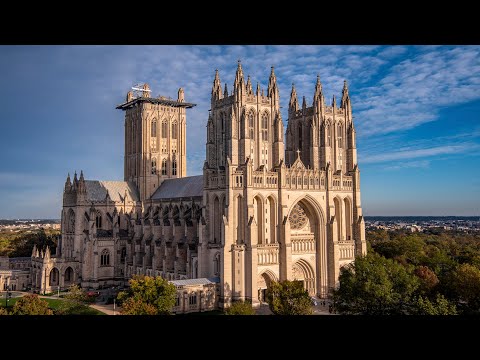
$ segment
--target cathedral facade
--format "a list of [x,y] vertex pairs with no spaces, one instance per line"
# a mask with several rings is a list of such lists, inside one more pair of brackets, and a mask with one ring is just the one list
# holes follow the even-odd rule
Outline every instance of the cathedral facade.
[[360,176],[357,162],[356,137],[348,88],[345,82],[339,107],[334,96],[330,106],[325,103],[321,82],[317,76],[312,106],[307,106],[304,96],[301,108],[293,85],[288,108],[288,123],[286,132],[280,112],[280,98],[276,76],[272,67],[266,92],[257,85],[255,92],[249,76],[246,81],[239,61],[230,95],[226,84],[223,90],[217,70],[214,78],[207,124],[206,158],[201,176],[186,176],[186,110],[196,105],[185,101],[184,91],[180,88],[176,100],[163,97],[152,98],[147,83],[137,96],[129,92],[124,103],[116,107],[125,113],[125,142],[124,181],[106,181],[86,180],[83,173],[67,177],[64,190],[60,241],[55,256],[47,249],[34,249],[32,256],[32,284],[35,289],[47,292],[76,283],[86,288],[99,288],[125,284],[133,274],[161,276],[173,282],[179,290],[176,307],[201,309],[227,306],[235,299],[249,299],[256,306],[265,299],[265,292],[272,281],[300,279],[311,296],[325,297],[336,286],[341,267],[353,261],[355,256],[366,253],[365,231],[360,198]]

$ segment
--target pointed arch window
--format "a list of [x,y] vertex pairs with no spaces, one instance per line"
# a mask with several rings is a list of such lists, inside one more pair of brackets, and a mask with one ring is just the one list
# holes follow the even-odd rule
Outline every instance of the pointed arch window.
[[173,157],[172,166],[172,175],[175,176],[177,175],[177,161],[175,156]]
[[167,122],[165,121],[162,122],[162,128],[161,126],[162,130],[161,137],[165,139],[167,138],[168,134],[168,129]]
[[338,124],[337,131],[338,148],[342,148],[343,147],[342,144],[342,128],[341,124]]
[[327,125],[326,129],[327,135],[327,146],[331,146],[331,136],[330,125]]
[[151,174],[157,174],[157,167],[156,158],[152,158],[151,163]]
[[214,263],[214,274],[218,276],[219,274],[220,276],[220,255],[218,252],[215,256]]
[[125,263],[126,258],[127,254],[127,250],[126,247],[122,247],[121,254],[120,262],[123,264]]
[[262,117],[262,123],[261,121],[262,127],[262,140],[264,141],[268,141],[268,114],[266,113],[264,113]]
[[109,266],[110,264],[110,253],[108,249],[104,249],[101,254],[101,266]]
[[162,161],[161,174],[163,175],[167,175],[167,160],[165,157]]
[[157,135],[157,124],[156,120],[153,120],[151,124],[151,137],[156,137]]
[[253,112],[250,112],[248,116],[249,135],[250,140],[251,139],[254,139],[254,116]]
[[177,131],[177,122],[173,122],[172,125],[172,139],[177,139],[178,134]]
[[98,228],[102,228],[102,216],[100,212],[97,212],[95,220],[96,226]]

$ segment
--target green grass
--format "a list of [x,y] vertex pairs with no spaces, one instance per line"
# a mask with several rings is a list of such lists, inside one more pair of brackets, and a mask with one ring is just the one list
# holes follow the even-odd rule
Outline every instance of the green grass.
[[[75,315],[106,315],[106,314],[96,309],[89,307],[84,307],[86,308],[79,309],[78,313],[75,313]],[[54,311],[58,309],[64,300],[59,299],[43,298],[41,299],[44,300],[49,304],[49,308],[53,310]],[[13,308],[13,307],[19,298],[12,298],[8,300],[8,307],[9,309]],[[5,300],[3,297],[0,301],[0,306],[5,307]]]

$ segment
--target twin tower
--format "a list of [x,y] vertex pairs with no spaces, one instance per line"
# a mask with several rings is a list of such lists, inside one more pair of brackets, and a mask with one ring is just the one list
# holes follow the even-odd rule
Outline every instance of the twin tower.
[[335,172],[350,173],[357,164],[355,137],[355,130],[352,119],[351,103],[346,82],[345,81],[339,108],[334,95],[331,106],[326,105],[319,75],[317,78],[312,106],[307,107],[305,97],[300,107],[295,87],[292,85],[288,110],[288,123],[286,135],[286,152],[284,148],[284,129],[280,110],[279,91],[276,76],[272,67],[266,92],[257,85],[254,91],[249,75],[245,83],[242,66],[239,60],[232,93],[228,93],[227,83],[223,91],[218,71],[216,71],[212,89],[211,106],[207,127],[207,168],[213,168],[225,166],[228,157],[232,165],[242,165],[248,160],[252,162],[254,169],[265,168],[269,170],[283,164],[292,165],[298,157],[306,167],[312,169],[326,169],[329,165]]

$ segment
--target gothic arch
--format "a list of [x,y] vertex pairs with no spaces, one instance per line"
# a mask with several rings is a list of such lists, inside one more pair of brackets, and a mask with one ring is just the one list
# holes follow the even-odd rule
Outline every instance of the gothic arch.
[[58,269],[55,267],[53,267],[50,272],[49,275],[49,285],[52,286],[58,286],[59,284],[60,273]]
[[352,202],[351,200],[348,196],[344,198],[344,211],[345,233],[345,240],[349,241],[353,239],[352,235],[353,231],[352,227],[353,221],[353,211]]
[[251,239],[254,240],[256,241],[251,243],[253,244],[258,244],[256,245],[264,244],[264,216],[264,207],[265,201],[263,197],[259,194],[258,194],[253,197],[254,212],[254,217],[256,221],[257,225],[257,239]]
[[242,244],[245,240],[244,233],[244,220],[245,218],[244,213],[244,209],[243,196],[239,194],[234,197],[233,201],[234,207],[233,205],[234,214],[233,212],[234,230],[234,237],[235,235],[234,243],[238,244]]
[[216,194],[213,199],[213,212],[212,216],[213,232],[213,242],[216,243],[220,243],[221,239],[221,223],[222,221],[220,204],[221,204],[219,197]]
[[74,272],[73,268],[69,266],[69,267],[66,268],[64,275],[64,285],[67,286],[68,286],[74,283]]
[[67,232],[72,233],[76,232],[75,231],[75,212],[70,208],[67,213],[66,222],[67,227]]
[[303,281],[304,287],[308,292],[311,296],[315,295],[315,273],[311,265],[307,261],[303,259],[299,259],[293,264],[292,271],[292,276],[294,280]]
[[269,213],[263,212],[268,216],[267,218],[268,220],[266,238],[266,243],[277,243],[277,226],[278,222],[277,217],[277,209],[278,209],[276,200],[273,195],[268,195],[266,202],[266,209]]
[[289,217],[291,212],[295,205],[299,203],[300,202],[306,203],[309,207],[311,207],[314,212],[315,215],[319,220],[322,227],[325,222],[325,214],[322,208],[319,204],[313,197],[308,194],[306,195],[302,195],[294,201],[287,215],[287,219]]
[[339,196],[335,196],[333,200],[335,212],[335,218],[337,225],[337,239],[335,240],[339,241],[343,239],[343,234],[342,230],[343,226],[342,211],[343,211],[342,206],[343,201]]
[[271,271],[272,270],[266,269],[259,274],[257,278],[258,297],[259,301],[266,301],[267,290],[270,286],[273,281],[278,281],[278,280],[277,276]]

